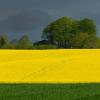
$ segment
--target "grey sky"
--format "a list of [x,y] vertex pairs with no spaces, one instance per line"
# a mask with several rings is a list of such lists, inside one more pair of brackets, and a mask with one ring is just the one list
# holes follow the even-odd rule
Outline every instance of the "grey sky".
[[50,22],[62,16],[71,16],[71,17],[76,19],[79,18],[89,17],[94,19],[95,20],[97,24],[98,33],[99,35],[100,25],[100,0],[0,0],[0,34],[7,34],[11,39],[14,38],[18,38],[22,36],[24,34],[29,34],[30,37],[32,41],[34,41],[39,40],[42,32],[42,29]]

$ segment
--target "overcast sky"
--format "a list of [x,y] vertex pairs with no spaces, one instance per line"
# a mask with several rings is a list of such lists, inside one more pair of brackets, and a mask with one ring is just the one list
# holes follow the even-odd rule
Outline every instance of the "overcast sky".
[[40,40],[40,38],[43,28],[49,23],[58,18],[62,16],[69,16],[76,19],[81,18],[87,17],[92,18],[96,21],[98,31],[98,35],[100,31],[100,0],[0,0],[0,34],[7,34],[10,39],[15,39],[20,37],[25,34],[28,34],[31,40],[33,41]]

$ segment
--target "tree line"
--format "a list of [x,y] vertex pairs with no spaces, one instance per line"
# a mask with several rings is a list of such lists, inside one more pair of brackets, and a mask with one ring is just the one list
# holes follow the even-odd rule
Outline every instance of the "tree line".
[[22,36],[19,40],[14,40],[9,42],[6,36],[0,36],[0,48],[3,49],[54,49],[58,48],[73,49],[95,49],[100,48],[100,39],[97,35],[96,25],[95,21],[89,18],[85,18],[80,20],[75,20],[69,17],[62,17],[52,22],[43,29],[42,40],[40,41],[34,42],[36,43],[31,43],[27,35]]

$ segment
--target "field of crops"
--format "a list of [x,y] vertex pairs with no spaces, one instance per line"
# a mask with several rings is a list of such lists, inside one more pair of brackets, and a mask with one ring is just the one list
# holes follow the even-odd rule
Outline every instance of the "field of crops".
[[100,82],[100,50],[86,50],[82,49],[84,50],[29,50],[31,51],[25,50],[26,51],[22,50],[0,50],[0,82],[7,83],[5,82],[14,83],[12,82],[17,83],[21,82],[24,83],[42,83],[46,82],[49,83],[63,83],[88,82]]
[[[29,50],[31,51],[24,50],[26,51],[20,50],[0,50],[0,96],[0,100],[100,100],[100,54],[100,50]],[[92,84],[95,82],[97,84]],[[88,83],[86,84],[82,84],[83,83]],[[81,84],[77,84],[80,83],[82,83]],[[72,83],[74,84],[69,84]]]
[[1,84],[0,87],[0,100],[100,100],[100,84]]

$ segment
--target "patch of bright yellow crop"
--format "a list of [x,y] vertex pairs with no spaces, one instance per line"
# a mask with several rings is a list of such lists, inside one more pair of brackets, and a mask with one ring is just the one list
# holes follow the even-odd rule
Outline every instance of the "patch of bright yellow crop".
[[70,50],[28,50],[30,51],[26,50],[0,50],[0,82],[9,82],[11,83],[16,82],[14,83],[21,82],[25,82],[30,83],[30,82],[34,83],[41,82],[55,83],[57,82],[62,83],[85,82],[100,82],[100,50],[84,50],[86,49],[80,50],[74,50],[68,49]]

